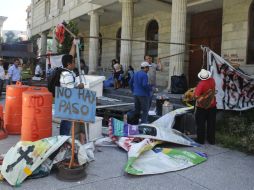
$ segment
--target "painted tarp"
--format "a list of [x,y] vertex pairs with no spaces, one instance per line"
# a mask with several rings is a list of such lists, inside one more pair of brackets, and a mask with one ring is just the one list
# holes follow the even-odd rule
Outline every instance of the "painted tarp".
[[21,184],[24,180],[26,178],[31,175],[36,168],[37,168],[54,152],[70,137],[67,136],[58,136],[54,137],[48,138],[33,142],[27,141],[20,141],[8,151],[4,158],[1,170],[1,173],[10,185],[17,186]]
[[[49,174],[51,169],[53,165],[63,160],[70,159],[71,155],[71,138],[68,136],[57,136],[43,139],[34,142],[26,141],[21,141],[11,148],[9,150],[4,157],[3,163],[0,172],[10,185],[15,186],[19,186],[27,178],[37,178],[41,176],[45,176]],[[79,164],[81,165],[94,159],[93,153],[94,149],[93,143],[82,145],[76,141],[75,144],[75,151],[76,151]],[[59,150],[53,158],[49,158],[56,150]]]
[[184,114],[189,110],[193,109],[193,107],[189,108],[181,108],[168,113],[151,124],[131,125],[128,124],[122,121],[112,118],[110,121],[110,125],[112,126],[112,130],[113,136],[118,137],[135,137],[151,139],[167,142],[183,145],[190,146],[199,146],[199,144],[198,144],[187,136],[180,132],[174,129],[172,129],[172,127],[175,121],[175,116],[177,115]]
[[176,171],[191,167],[201,163],[207,160],[207,155],[200,152],[191,152],[183,150],[167,148],[163,148],[159,147],[154,148],[154,146],[162,143],[157,141],[152,141],[148,139],[145,139],[139,143],[132,144],[128,152],[128,161],[125,168],[126,172],[133,175],[143,175],[156,174],[168,172]]
[[[207,155],[201,152],[192,152],[183,150],[168,148],[163,148],[159,146],[164,142],[150,139],[144,139],[140,141],[140,138],[126,137],[114,137],[111,130],[110,135],[112,140],[119,146],[128,152],[128,160],[124,170],[128,173],[134,175],[144,175],[157,174],[176,171],[188,168],[202,163],[207,160]],[[109,126],[110,129],[113,126]]]
[[187,111],[194,108],[186,108],[173,111],[167,114],[153,123],[154,125],[138,125],[136,126],[127,124],[122,121],[112,118],[110,119],[109,124],[109,135],[114,142],[119,146],[128,152],[128,161],[125,167],[125,172],[134,175],[145,175],[156,174],[175,171],[181,170],[190,167],[194,166],[203,162],[207,160],[206,154],[199,152],[191,152],[183,150],[174,149],[168,148],[161,148],[160,145],[164,142],[168,142],[175,143],[188,146],[199,146],[193,140],[184,135],[180,132],[172,129],[174,122],[175,115],[179,114],[183,114]]
[[234,110],[238,110],[238,111],[250,109],[254,107],[254,77],[251,76],[245,73],[240,69],[236,69],[229,63],[210,49],[209,48],[207,52],[208,62],[209,68],[216,83],[216,87],[217,93],[216,92],[217,109]]

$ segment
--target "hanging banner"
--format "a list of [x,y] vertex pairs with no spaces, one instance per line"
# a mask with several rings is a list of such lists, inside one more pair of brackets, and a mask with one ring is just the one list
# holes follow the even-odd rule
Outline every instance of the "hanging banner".
[[95,121],[96,109],[96,92],[89,90],[85,89],[67,88],[60,87],[56,87],[55,106],[55,117],[68,120],[82,121],[87,122],[94,123]]
[[58,56],[53,55],[55,56],[50,56],[50,62],[49,61],[49,59],[46,59],[46,65],[47,67],[49,63],[51,64],[51,69],[53,69],[57,67],[62,67],[62,56],[64,55],[56,55]]
[[216,92],[217,109],[234,110],[238,110],[238,111],[250,109],[254,107],[254,77],[249,76],[240,69],[239,68],[235,68],[229,63],[221,57],[212,51],[208,49],[208,62],[210,70],[214,79],[216,83],[216,88],[217,94]]
[[112,128],[112,135],[115,137],[123,137],[142,138],[146,138],[167,142],[189,146],[200,146],[197,143],[184,134],[172,128],[173,125],[175,120],[175,116],[178,115],[185,114],[187,110],[191,110],[194,108],[192,107],[188,108],[182,108],[172,111],[150,124],[132,125],[130,125],[122,121],[112,118],[110,119],[109,124],[110,128]]

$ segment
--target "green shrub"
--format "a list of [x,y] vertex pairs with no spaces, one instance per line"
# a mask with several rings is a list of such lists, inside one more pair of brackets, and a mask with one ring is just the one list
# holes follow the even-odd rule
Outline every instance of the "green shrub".
[[216,139],[219,144],[221,144],[226,147],[240,150],[246,152],[250,153],[254,153],[254,111],[253,109],[245,111],[239,112],[228,111],[224,111],[223,116],[221,120],[217,122],[216,129],[217,127]]

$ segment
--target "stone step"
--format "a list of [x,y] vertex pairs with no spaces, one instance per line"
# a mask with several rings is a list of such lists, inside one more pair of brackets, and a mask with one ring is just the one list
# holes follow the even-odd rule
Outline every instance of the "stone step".
[[114,93],[104,93],[103,95],[107,97],[120,100],[127,103],[133,103],[134,101],[134,97],[131,95],[128,96]]

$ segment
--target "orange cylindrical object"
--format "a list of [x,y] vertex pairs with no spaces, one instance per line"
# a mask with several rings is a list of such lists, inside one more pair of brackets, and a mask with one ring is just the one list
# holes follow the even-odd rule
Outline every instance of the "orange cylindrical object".
[[4,117],[4,124],[5,128],[8,132],[8,134],[12,134],[14,135],[21,134],[22,116],[22,93],[27,90],[29,86],[23,85],[19,82],[17,82],[16,85],[7,85],[6,92],[5,112]]
[[6,138],[8,135],[6,129],[4,128],[3,115],[3,107],[0,103],[0,140]]
[[46,89],[48,88],[40,87],[32,87],[23,93],[22,113],[22,115],[21,141],[35,141],[39,140],[43,138],[51,137],[52,135],[52,94]]

